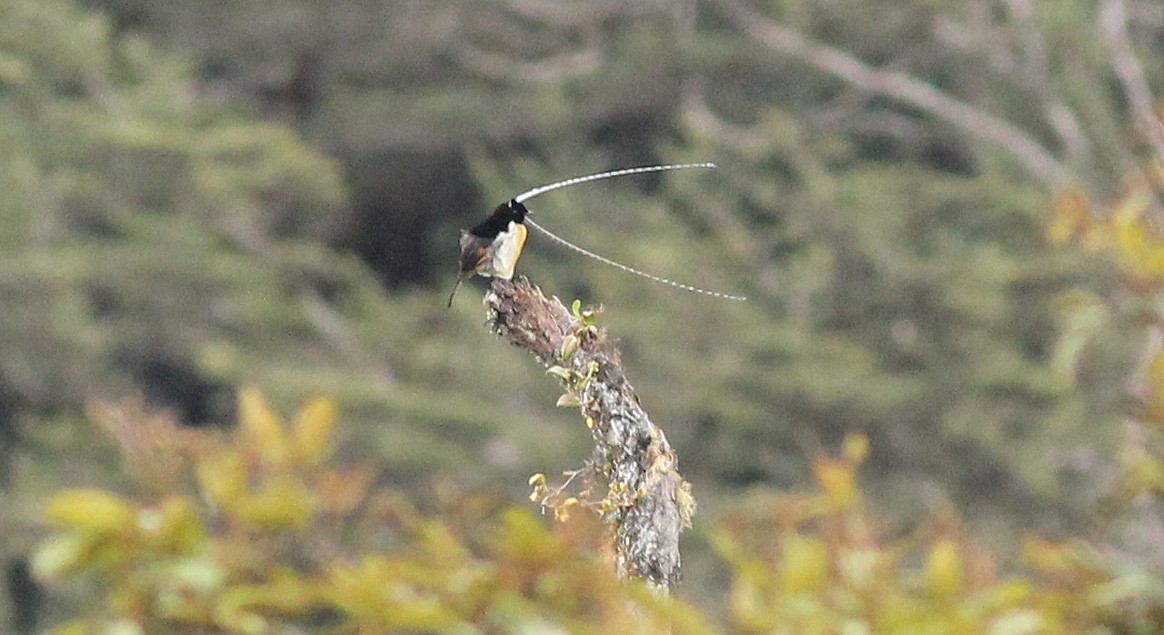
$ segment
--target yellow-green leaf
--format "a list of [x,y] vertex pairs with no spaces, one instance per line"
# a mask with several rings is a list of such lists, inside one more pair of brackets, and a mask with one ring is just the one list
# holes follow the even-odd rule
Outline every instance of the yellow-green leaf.
[[563,360],[568,360],[573,357],[580,344],[580,340],[578,336],[573,334],[568,334],[563,339],[559,351],[559,358]]
[[91,535],[71,534],[63,534],[54,537],[40,545],[33,555],[31,561],[31,569],[35,578],[44,581],[50,581],[65,573],[79,568],[93,551],[97,542],[97,538]]
[[258,525],[268,527],[297,526],[305,524],[313,515],[315,508],[315,501],[310,491],[301,483],[288,476],[277,476],[256,492],[246,492],[236,498],[231,509],[239,518]]
[[338,409],[334,400],[327,398],[316,398],[301,407],[293,422],[293,444],[296,456],[299,460],[309,463],[316,463],[326,458],[331,449],[331,434],[338,419]]
[[104,533],[129,529],[134,527],[136,512],[131,504],[115,494],[99,489],[76,489],[63,491],[55,496],[49,503],[46,515],[51,522],[77,530],[99,533]]
[[221,506],[228,507],[246,486],[246,467],[242,458],[238,453],[230,451],[217,454],[205,456],[199,460],[196,470],[199,483],[205,493],[209,495],[211,499]]
[[289,446],[283,422],[279,416],[272,411],[266,399],[255,387],[245,387],[240,390],[238,399],[240,429],[264,461],[270,463],[284,463],[289,456]]
[[1121,203],[1112,216],[1115,237],[1125,266],[1134,272],[1153,277],[1164,275],[1164,244],[1154,236],[1145,226],[1143,215],[1150,204],[1152,195],[1144,189],[1132,191]]
[[98,630],[98,626],[90,620],[77,620],[56,627],[49,631],[46,635],[90,635]]
[[814,460],[813,470],[818,482],[824,490],[830,503],[837,508],[847,508],[854,504],[858,495],[855,471],[854,467],[847,462],[825,457]]
[[864,460],[868,453],[869,445],[869,439],[865,434],[846,434],[843,443],[843,456],[853,464],[859,464]]
[[797,533],[792,533],[785,537],[782,546],[782,558],[779,569],[779,577],[782,590],[791,593],[802,593],[823,587],[827,581],[829,571],[828,548],[820,538],[813,536],[803,536]]
[[941,538],[932,546],[925,564],[925,576],[927,585],[931,590],[943,594],[952,594],[958,592],[962,587],[964,574],[962,560],[957,543],[948,538]]
[[558,378],[564,381],[571,381],[574,376],[574,372],[571,370],[559,365],[550,366],[545,372],[550,375]]
[[162,502],[158,511],[159,521],[155,536],[156,543],[159,547],[179,551],[185,551],[195,547],[205,538],[205,530],[192,501],[186,497],[172,496]]

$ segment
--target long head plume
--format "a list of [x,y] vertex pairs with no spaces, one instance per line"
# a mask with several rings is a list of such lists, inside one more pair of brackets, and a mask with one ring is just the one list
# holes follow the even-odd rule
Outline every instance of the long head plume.
[[701,163],[674,164],[645,166],[621,169],[571,178],[534,188],[515,197],[513,202],[520,203],[545,193],[558,189],[592,181],[644,173],[693,168],[716,168],[714,163],[707,162]]
[[707,290],[653,275],[594,253],[570,242],[558,236],[536,223],[527,216],[525,220],[525,224],[534,228],[553,241],[558,243],[567,248],[590,258],[652,281],[681,289],[687,291],[727,300],[746,301],[746,297]]
[[[526,225],[533,227],[550,239],[582,255],[652,281],[688,291],[722,299],[744,301],[746,297],[707,290],[653,275],[594,253],[570,242],[560,237],[541,226],[527,216],[524,221]],[[534,188],[515,197],[514,202],[521,203],[532,198],[554,190],[593,181],[644,173],[693,168],[716,168],[715,164],[710,162],[695,163],[656,165],[621,169],[566,179],[558,182]]]

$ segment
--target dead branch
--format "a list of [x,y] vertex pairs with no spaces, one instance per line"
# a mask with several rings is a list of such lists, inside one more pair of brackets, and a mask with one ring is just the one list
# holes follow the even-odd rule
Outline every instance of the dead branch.
[[547,298],[524,278],[512,281],[494,279],[485,300],[488,311],[487,326],[516,346],[534,354],[543,364],[562,368],[558,375],[569,392],[577,399],[595,443],[591,466],[607,490],[601,506],[605,519],[612,527],[619,575],[639,577],[664,590],[676,584],[680,569],[679,532],[689,524],[694,507],[689,485],[677,471],[677,457],[660,429],[651,422],[621,368],[618,352],[598,329],[585,324],[556,298]]

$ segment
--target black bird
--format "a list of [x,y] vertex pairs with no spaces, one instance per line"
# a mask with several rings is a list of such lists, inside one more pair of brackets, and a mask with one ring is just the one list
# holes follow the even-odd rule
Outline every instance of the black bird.
[[535,228],[552,240],[576,252],[636,275],[685,290],[725,299],[742,300],[747,298],[709,291],[656,276],[593,253],[554,234],[527,218],[531,213],[522,203],[532,198],[557,189],[592,181],[642,173],[691,168],[715,168],[713,163],[694,163],[645,166],[621,169],[571,178],[534,188],[497,207],[486,220],[468,230],[462,230],[460,240],[460,263],[457,281],[448,301],[449,308],[455,294],[465,279],[474,275],[511,279],[525,244],[528,233],[527,225]]
[[462,230],[460,240],[460,267],[457,281],[447,303],[450,308],[454,295],[465,278],[474,275],[511,279],[529,233],[524,223],[529,210],[515,199],[497,207],[487,219],[469,230]]

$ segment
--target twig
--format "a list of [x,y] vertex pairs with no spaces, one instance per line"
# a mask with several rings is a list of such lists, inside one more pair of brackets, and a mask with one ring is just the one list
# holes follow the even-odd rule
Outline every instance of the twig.
[[1069,163],[1082,173],[1090,172],[1091,155],[1090,141],[1077,114],[1053,87],[1047,51],[1048,47],[1042,32],[1035,23],[1035,0],[1009,0],[1002,5],[1007,9],[1007,22],[1011,23],[1016,39],[1021,37],[1022,59],[1016,62],[1021,71],[1013,78],[1042,102],[1047,122],[1060,140]]
[[531,62],[513,59],[512,55],[496,53],[462,42],[453,50],[459,62],[471,70],[489,79],[507,81],[516,84],[535,84],[563,82],[572,77],[594,72],[602,65],[603,57],[600,51],[593,48],[561,54],[555,57]]
[[1133,50],[1127,30],[1126,8],[1122,0],[1104,0],[1100,12],[1100,21],[1113,55],[1113,66],[1119,77],[1130,107],[1137,121],[1137,126],[1143,131],[1159,165],[1164,165],[1164,125],[1154,111],[1152,95],[1144,72]]
[[627,12],[628,4],[619,0],[600,2],[593,1],[583,4],[562,3],[555,0],[508,0],[506,4],[510,10],[527,20],[535,21],[559,27],[566,27],[591,30],[597,24],[614,16]]
[[398,385],[393,372],[382,364],[364,348],[340,315],[333,310],[317,292],[304,290],[297,297],[305,314],[316,329],[335,347],[338,352],[349,360],[367,369],[380,383],[382,388],[390,390]]
[[651,422],[620,366],[619,353],[598,329],[586,325],[556,298],[548,299],[524,278],[512,281],[494,279],[485,300],[490,330],[536,356],[544,365],[561,367],[563,384],[578,401],[595,443],[592,461],[596,474],[606,481],[607,491],[602,507],[613,530],[618,575],[642,578],[661,590],[670,589],[678,580],[680,568],[679,534],[689,523],[695,504],[688,484],[677,471],[678,459],[661,430]]
[[988,140],[1006,149],[1019,160],[1028,173],[1048,185],[1059,186],[1070,180],[1070,173],[1051,152],[1013,124],[977,108],[908,74],[874,68],[852,55],[812,40],[799,32],[782,26],[758,12],[735,0],[718,0],[714,3],[743,32],[771,48],[838,77],[861,89],[907,103],[951,124],[970,136]]

